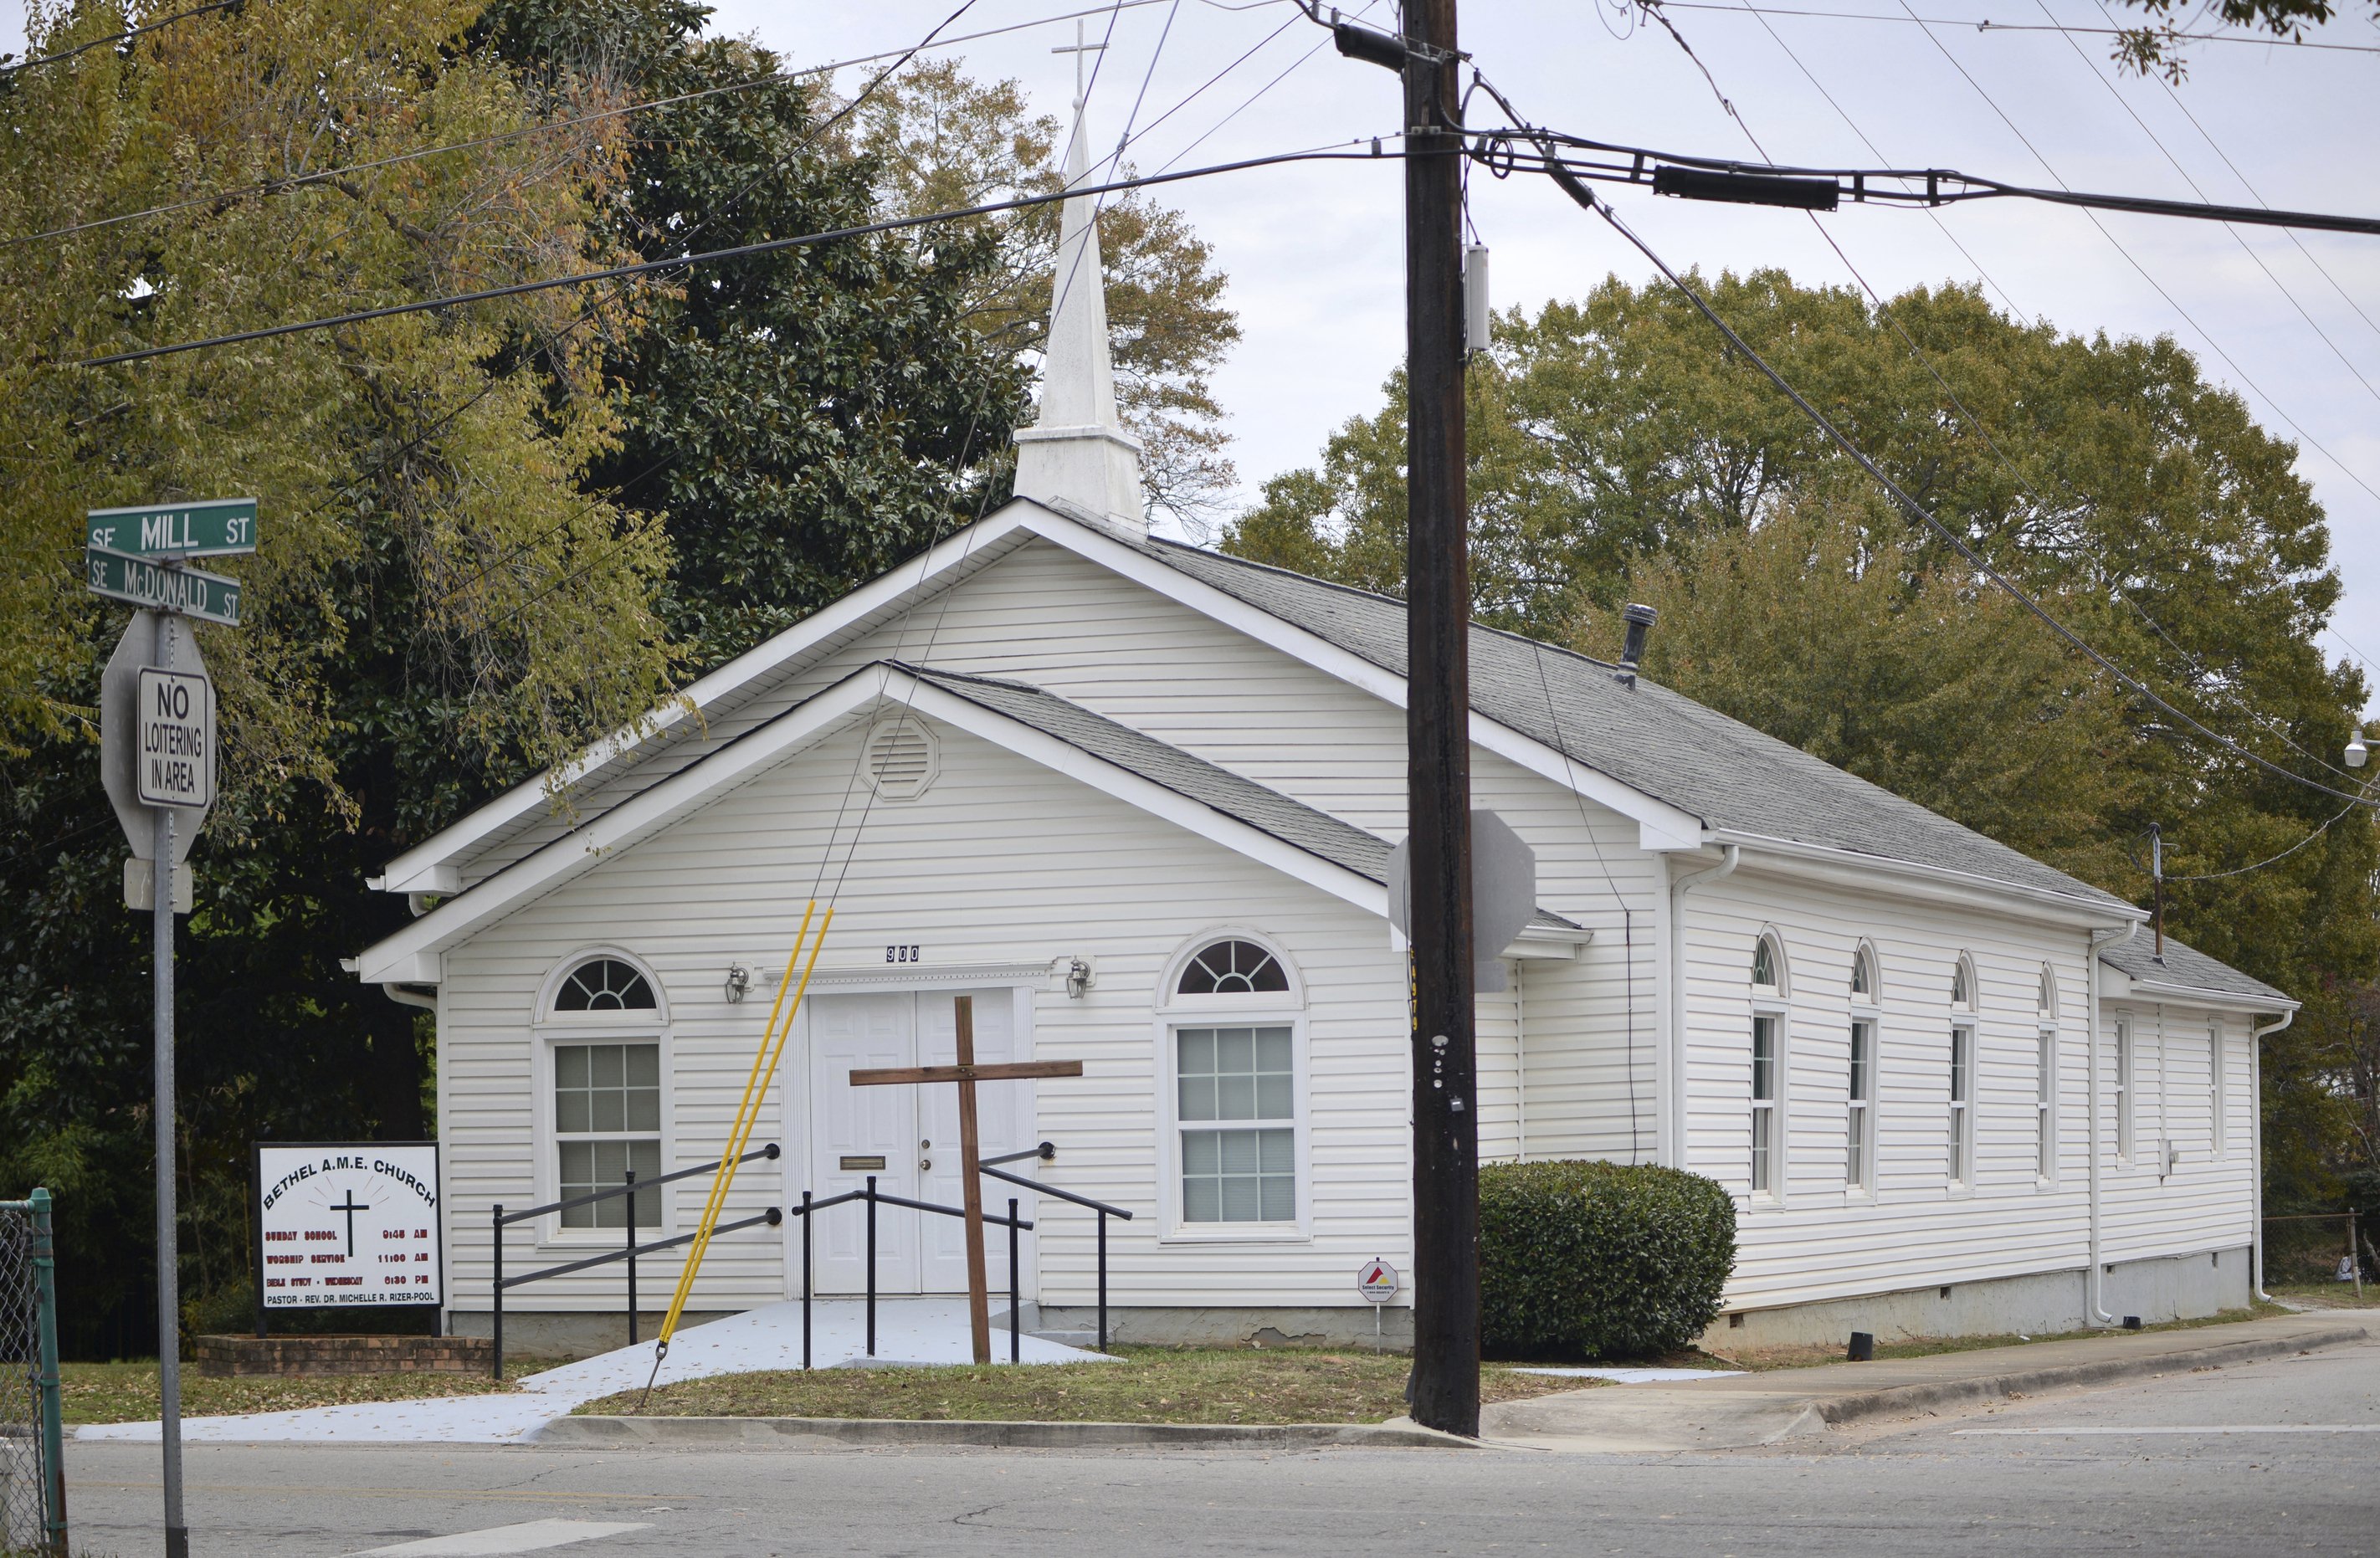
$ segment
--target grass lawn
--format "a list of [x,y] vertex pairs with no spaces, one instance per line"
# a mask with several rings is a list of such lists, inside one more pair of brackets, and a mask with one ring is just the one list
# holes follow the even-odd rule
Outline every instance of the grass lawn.
[[[1922,1338],[1900,1342],[1877,1341],[1875,1356],[1879,1359],[1907,1359],[2128,1333],[2107,1328],[2095,1328],[2069,1333],[2028,1335],[2014,1334],[1942,1338]],[[1844,1361],[1845,1346],[1780,1347],[1735,1353],[1713,1352],[1708,1356],[1729,1367],[1755,1371],[1814,1366]],[[2280,1304],[2257,1303],[2251,1308],[2223,1310],[2213,1316],[2148,1324],[2143,1332],[2193,1329],[2295,1312]]]
[[[976,1368],[837,1369],[743,1373],[674,1383],[655,1390],[642,1411],[650,1416],[829,1418],[1204,1423],[1376,1422],[1404,1414],[1409,1358],[1391,1353],[1290,1349],[1188,1349],[1120,1347],[1112,1349],[1120,1362]],[[1489,1365],[1483,1371],[1482,1401],[1509,1400],[1589,1386],[1596,1382],[1514,1373],[1509,1367]],[[634,1414],[641,1393],[632,1391],[588,1403],[577,1411],[594,1415]]]
[[[186,1362],[181,1373],[182,1410],[186,1417],[277,1411],[350,1403],[481,1394],[510,1389],[480,1375],[415,1373],[296,1377],[261,1376],[206,1378]],[[63,1419],[69,1425],[152,1420],[160,1416],[157,1364],[154,1360],[62,1364]],[[544,1361],[506,1366],[510,1379],[552,1366]]]

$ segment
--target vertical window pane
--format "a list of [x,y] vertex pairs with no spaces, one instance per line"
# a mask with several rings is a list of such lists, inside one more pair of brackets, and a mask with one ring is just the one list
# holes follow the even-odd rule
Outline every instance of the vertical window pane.
[[1751,1187],[1755,1192],[1764,1192],[1771,1189],[1771,1160],[1773,1149],[1773,1111],[1764,1107],[1755,1109],[1752,1119]]

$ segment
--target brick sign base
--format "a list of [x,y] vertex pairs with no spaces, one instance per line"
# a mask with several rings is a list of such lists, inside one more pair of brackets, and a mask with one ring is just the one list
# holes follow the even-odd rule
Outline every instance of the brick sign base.
[[249,1376],[360,1375],[419,1372],[487,1374],[492,1363],[492,1342],[486,1337],[382,1335],[251,1336],[248,1335],[201,1335],[194,1340],[194,1360],[200,1375],[212,1377]]

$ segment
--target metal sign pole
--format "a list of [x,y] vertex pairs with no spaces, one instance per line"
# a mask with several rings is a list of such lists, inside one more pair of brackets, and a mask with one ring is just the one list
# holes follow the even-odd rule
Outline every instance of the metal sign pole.
[[[180,1421],[176,1129],[174,962],[176,929],[174,920],[175,808],[153,806],[155,867],[152,888],[154,991],[154,1103],[156,1232],[164,1519],[166,1558],[188,1558],[188,1536],[184,1516]],[[172,614],[161,611],[156,614],[153,663],[171,670],[176,635]]]

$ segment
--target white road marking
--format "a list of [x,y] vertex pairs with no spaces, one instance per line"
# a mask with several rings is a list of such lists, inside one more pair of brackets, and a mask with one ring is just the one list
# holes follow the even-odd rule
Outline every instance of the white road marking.
[[493,1558],[551,1549],[583,1541],[650,1528],[650,1523],[624,1523],[545,1519],[384,1546],[358,1554],[356,1558]]
[[2228,1425],[2137,1427],[1993,1428],[1954,1431],[1954,1436],[2157,1436],[2380,1433],[2380,1423],[2356,1424]]

